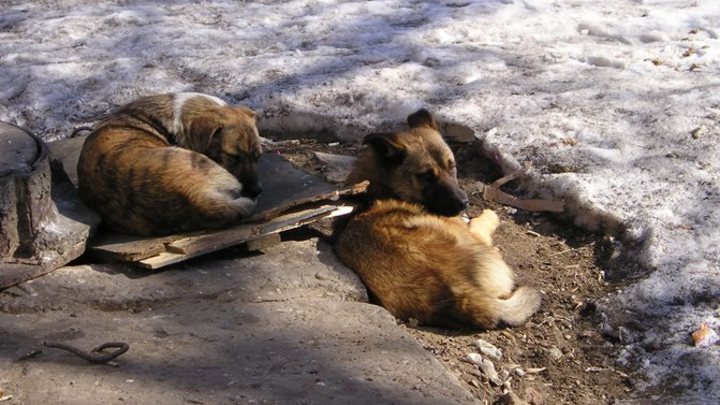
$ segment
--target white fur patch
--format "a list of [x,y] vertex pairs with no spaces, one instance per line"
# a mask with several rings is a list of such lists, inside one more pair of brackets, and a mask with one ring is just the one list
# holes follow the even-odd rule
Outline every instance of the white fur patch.
[[189,92],[184,92],[180,93],[175,93],[173,102],[174,110],[173,109],[174,117],[173,127],[175,135],[183,132],[182,114],[185,103],[189,100],[196,97],[203,97],[212,101],[221,106],[225,106],[228,104],[217,97],[201,93]]

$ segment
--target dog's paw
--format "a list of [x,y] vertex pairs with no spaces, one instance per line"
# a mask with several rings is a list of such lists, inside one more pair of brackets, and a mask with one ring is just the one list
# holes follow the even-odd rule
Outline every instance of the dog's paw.
[[494,211],[489,209],[485,209],[479,216],[471,219],[470,223],[471,227],[482,227],[493,230],[497,228],[500,223],[500,219],[498,215]]
[[470,224],[470,230],[486,244],[490,246],[492,245],[492,235],[500,224],[500,220],[497,214],[493,211],[489,209],[485,209],[480,216],[471,219]]
[[479,218],[481,218],[494,224],[499,224],[500,221],[499,217],[496,212],[490,209],[484,209]]
[[245,197],[240,197],[231,201],[232,205],[236,207],[239,214],[244,217],[248,216],[256,210],[256,205],[255,201],[249,198]]

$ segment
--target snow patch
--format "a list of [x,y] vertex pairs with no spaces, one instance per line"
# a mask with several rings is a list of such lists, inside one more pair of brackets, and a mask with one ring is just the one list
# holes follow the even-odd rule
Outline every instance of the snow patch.
[[[371,131],[393,129],[418,107],[427,107],[448,125],[447,131],[481,138],[487,152],[506,173],[532,163],[528,186],[541,195],[565,198],[577,224],[617,236],[633,248],[625,250],[650,273],[631,287],[609,298],[608,317],[618,323],[633,313],[634,326],[627,339],[669,342],[663,350],[647,351],[630,341],[624,358],[648,372],[650,383],[666,385],[666,401],[688,403],[699,394],[708,399],[720,397],[720,352],[688,346],[687,333],[702,322],[717,321],[720,285],[720,165],[720,123],[720,10],[714,1],[669,0],[619,1],[482,0],[425,2],[402,0],[343,2],[335,0],[156,2],[65,0],[30,2],[8,0],[0,17],[0,78],[0,119],[26,126],[46,140],[61,138],[141,95],[174,92],[202,92],[256,109],[262,135],[326,134],[327,138],[356,141]],[[634,274],[636,268],[620,263],[617,274]]]

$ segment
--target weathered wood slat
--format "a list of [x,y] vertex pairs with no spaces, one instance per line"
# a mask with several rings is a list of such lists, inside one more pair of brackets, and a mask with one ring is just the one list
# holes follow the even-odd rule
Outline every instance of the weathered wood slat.
[[258,201],[257,214],[234,227],[217,230],[210,230],[159,237],[144,237],[125,235],[108,232],[98,236],[89,248],[89,252],[97,259],[109,261],[125,261],[134,262],[145,268],[154,269],[231,246],[240,244],[304,225],[331,215],[343,215],[348,212],[338,209],[341,205],[338,201],[342,196],[359,194],[367,190],[367,182],[349,187],[340,187],[328,183],[316,176],[295,167],[277,154],[265,154],[258,165],[258,170],[264,190]]
[[267,222],[256,225],[246,224],[210,233],[185,238],[171,242],[167,246],[169,251],[190,255],[200,252],[214,251],[219,249],[262,237],[271,233],[280,232],[298,227],[318,217],[333,211],[335,207],[329,206],[325,206],[320,208],[300,211],[296,213],[292,213],[277,217]]
[[151,238],[105,232],[94,240],[89,248],[89,252],[97,259],[109,261],[138,261],[158,254],[166,251],[165,245],[181,237],[180,235],[175,235]]
[[165,247],[165,251],[137,262],[139,266],[149,269],[156,269],[201,255],[209,253],[246,242],[259,239],[288,230],[300,227],[315,220],[329,216],[338,208],[334,206],[325,206],[317,208],[309,209],[282,215],[264,223],[255,225],[245,224],[215,232],[191,236],[168,243]]

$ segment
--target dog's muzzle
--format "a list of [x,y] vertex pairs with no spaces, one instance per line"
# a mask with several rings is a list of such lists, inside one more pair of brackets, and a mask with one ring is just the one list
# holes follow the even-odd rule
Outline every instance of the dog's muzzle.
[[243,184],[243,195],[250,198],[255,199],[261,194],[263,190],[261,184],[258,182],[252,182],[247,184]]
[[469,204],[469,199],[466,193],[459,188],[439,190],[434,195],[430,196],[424,205],[426,206],[428,210],[436,214],[446,216],[454,216],[459,214],[468,208]]

